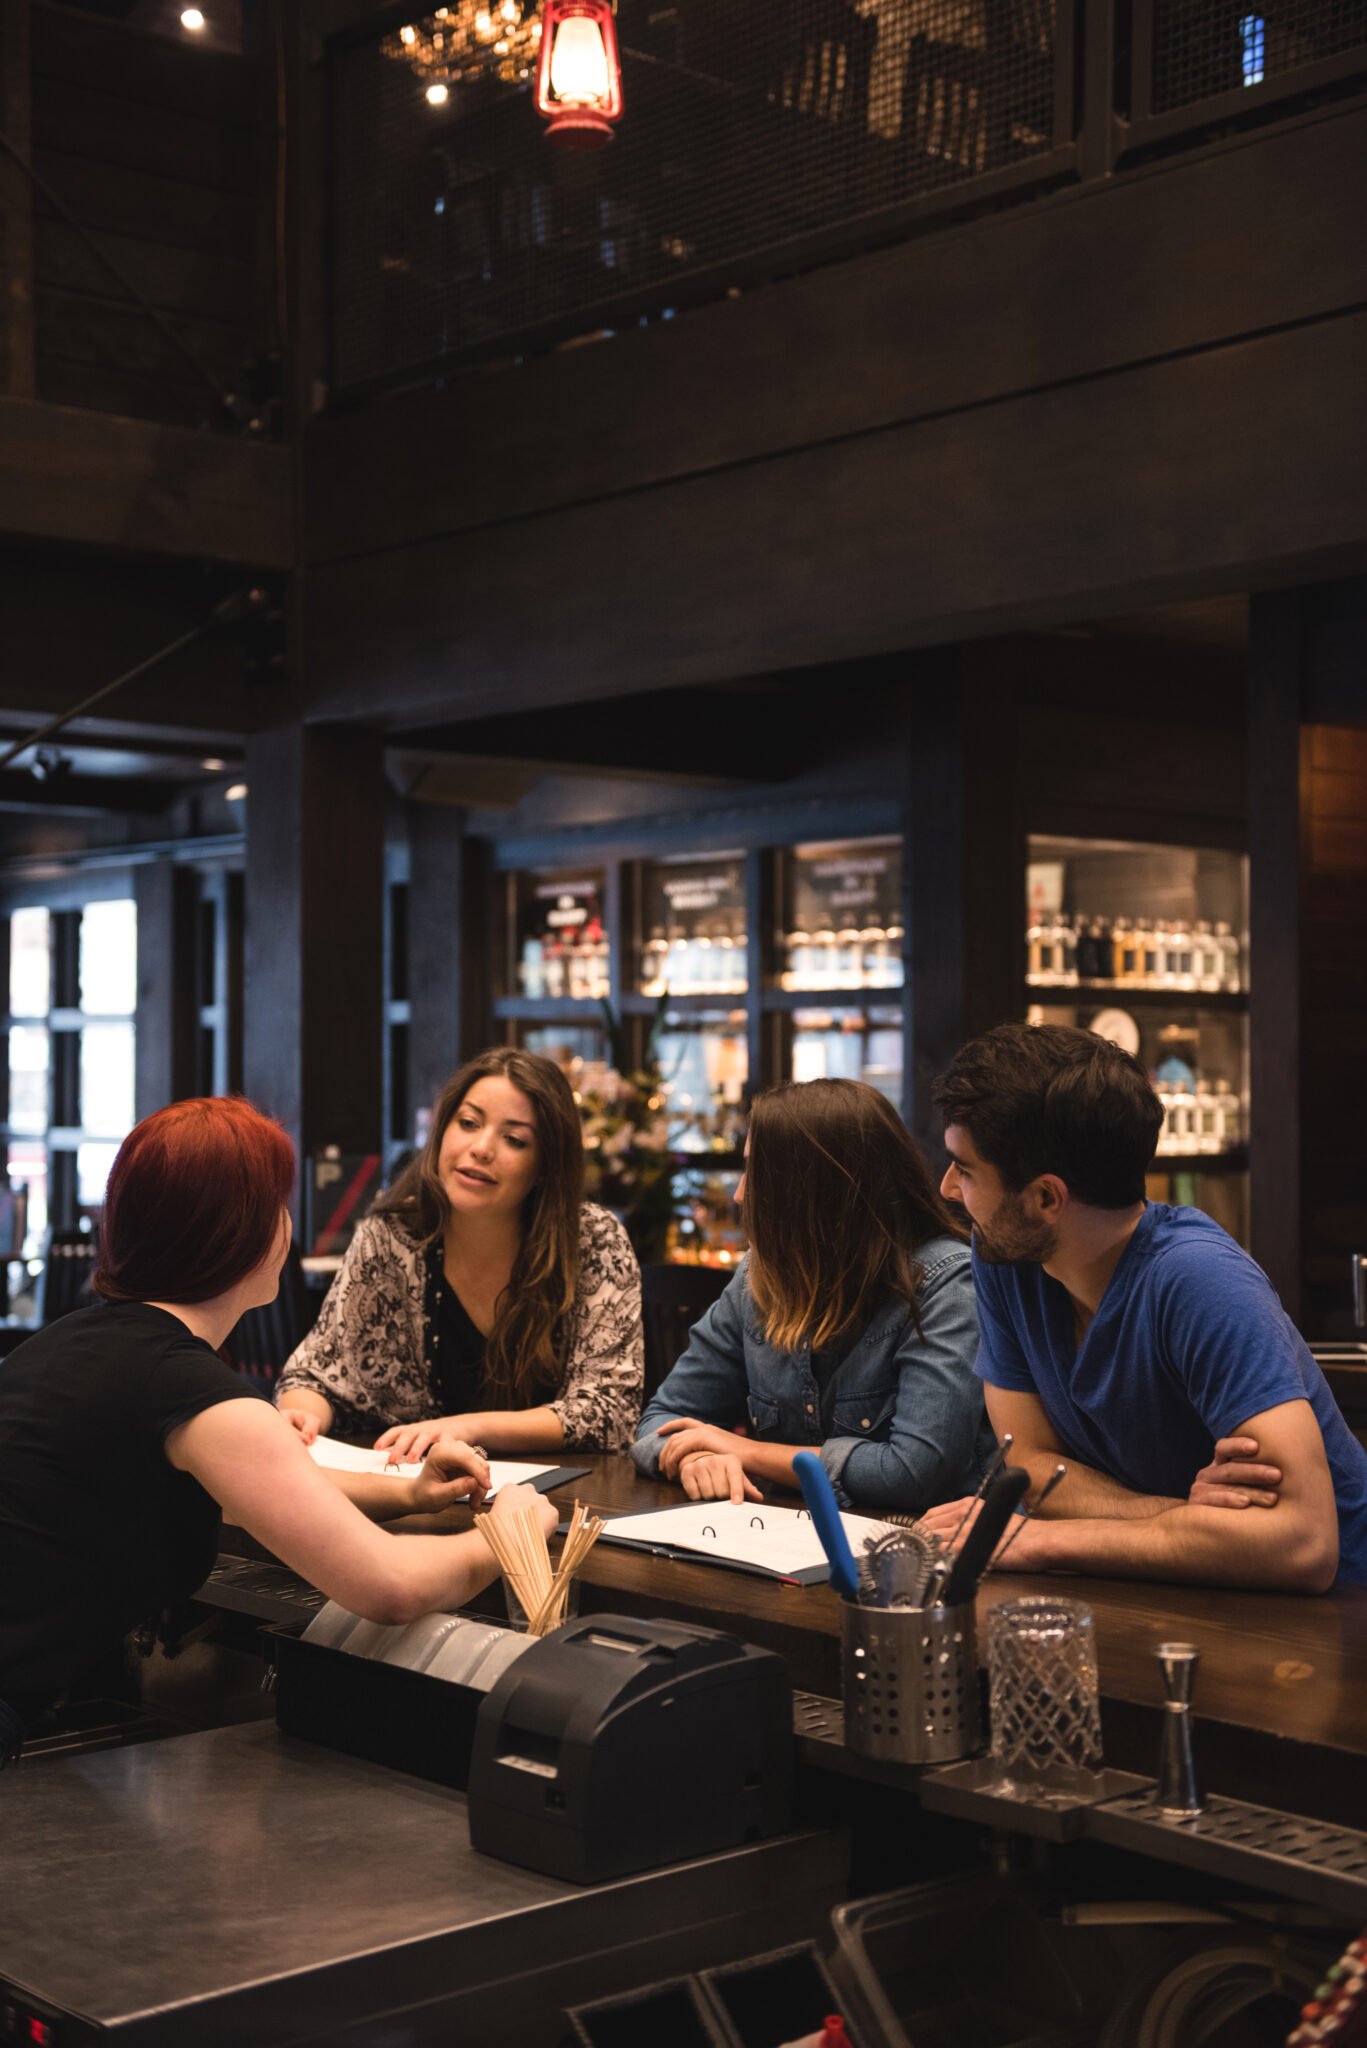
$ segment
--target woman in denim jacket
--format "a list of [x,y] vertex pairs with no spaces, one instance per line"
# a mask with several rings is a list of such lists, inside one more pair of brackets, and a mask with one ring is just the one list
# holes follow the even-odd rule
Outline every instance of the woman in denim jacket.
[[817,1447],[842,1507],[916,1513],[974,1490],[995,1446],[974,1368],[977,1326],[968,1244],[937,1192],[914,1140],[885,1098],[869,1086],[846,1080],[823,1080],[778,1087],[755,1100],[738,1198],[752,1249],[731,1283],[691,1332],[687,1348],[645,1409],[631,1454],[641,1473],[678,1482],[693,1499],[759,1499],[761,1485],[795,1487],[792,1460],[797,1450]]

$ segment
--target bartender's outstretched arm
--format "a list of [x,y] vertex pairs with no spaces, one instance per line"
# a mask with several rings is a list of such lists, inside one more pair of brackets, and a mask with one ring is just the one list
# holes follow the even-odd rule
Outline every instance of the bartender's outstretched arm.
[[[295,1571],[344,1606],[372,1620],[393,1624],[461,1605],[498,1576],[494,1555],[478,1530],[452,1535],[393,1535],[375,1526],[309,1457],[292,1426],[264,1403],[252,1397],[218,1403],[171,1431],[164,1448],[173,1466],[192,1474],[233,1520]],[[374,1483],[389,1488],[399,1511],[430,1512],[467,1496],[483,1465],[468,1446],[439,1444],[428,1454],[433,1470],[412,1481],[380,1476]],[[509,1513],[523,1497],[536,1501],[548,1534],[556,1527],[556,1509],[529,1488],[505,1486],[496,1496],[491,1513]]]
[[[1309,1402],[1297,1399],[1245,1420],[1236,1434],[1257,1441],[1262,1458],[1280,1473],[1280,1498],[1268,1513],[1231,1513],[1224,1507],[1162,1502],[1129,1493],[1112,1480],[1103,1483],[1143,1508],[1119,1515],[1104,1508],[1059,1506],[1067,1481],[1051,1497],[1051,1516],[1027,1522],[1012,1545],[1002,1569],[1035,1572],[1054,1570],[1318,1593],[1333,1585],[1339,1562],[1337,1509],[1320,1427]],[[1085,1483],[1072,1497],[1080,1503],[1099,1496]],[[951,1517],[953,1509],[932,1510],[931,1523]]]

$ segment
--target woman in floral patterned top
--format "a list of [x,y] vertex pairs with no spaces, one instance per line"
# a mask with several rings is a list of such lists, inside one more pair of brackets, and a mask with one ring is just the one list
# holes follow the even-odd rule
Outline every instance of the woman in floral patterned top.
[[455,1436],[502,1456],[622,1448],[632,1439],[644,1388],[640,1272],[624,1229],[606,1210],[582,1202],[583,1146],[579,1115],[567,1079],[552,1060],[500,1047],[468,1061],[443,1088],[423,1151],[359,1225],[313,1329],[288,1360],[278,1383],[276,1402],[307,1442],[326,1430],[369,1437],[404,1460],[419,1458],[439,1436]]

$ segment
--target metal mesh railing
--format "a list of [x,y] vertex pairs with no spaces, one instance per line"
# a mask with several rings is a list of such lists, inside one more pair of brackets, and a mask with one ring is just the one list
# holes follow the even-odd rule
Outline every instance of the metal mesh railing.
[[1367,44],[1367,0],[1153,0],[1152,112],[1159,116],[1231,92],[1250,89],[1298,73]]
[[382,33],[333,51],[335,384],[343,389],[546,335],[592,330],[614,306],[664,312],[688,289],[823,234],[864,238],[879,216],[986,175],[1026,167],[1054,150],[1056,91],[1055,0],[724,0],[621,0],[619,19],[626,112],[611,148],[584,156],[548,144],[526,88],[489,83],[455,87],[446,106],[429,107],[413,69],[381,48]]

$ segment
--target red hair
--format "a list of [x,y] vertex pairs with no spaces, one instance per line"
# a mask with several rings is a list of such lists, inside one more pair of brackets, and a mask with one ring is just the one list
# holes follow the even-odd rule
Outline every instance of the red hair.
[[218,1296],[248,1276],[270,1254],[294,1180],[294,1149],[281,1126],[240,1097],[194,1098],[170,1105],[138,1122],[120,1148],[108,1179],[101,1225],[101,1255],[91,1283],[95,1292],[110,1301],[202,1302]]

